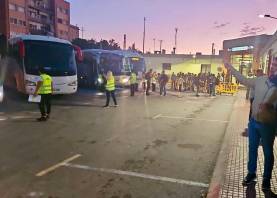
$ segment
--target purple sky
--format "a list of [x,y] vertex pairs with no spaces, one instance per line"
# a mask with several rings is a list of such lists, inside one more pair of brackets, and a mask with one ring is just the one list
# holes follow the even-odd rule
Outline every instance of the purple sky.
[[159,47],[158,40],[163,40],[162,48],[166,49],[167,53],[171,52],[174,45],[175,26],[179,29],[178,36],[177,53],[191,53],[200,52],[207,54],[211,54],[211,46],[214,41],[217,54],[222,47],[222,40],[229,39],[256,34],[273,34],[277,29],[277,20],[266,18],[259,18],[258,15],[266,13],[277,17],[277,0],[69,0],[71,3],[71,23],[80,27],[85,27],[84,38],[88,39],[91,38],[98,40],[103,39],[114,39],[123,47],[123,35],[127,34],[127,47],[135,42],[137,48],[142,49],[143,27],[143,17],[146,16],[146,36],[145,51],[153,51],[154,45],[153,39],[156,38],[156,51]]

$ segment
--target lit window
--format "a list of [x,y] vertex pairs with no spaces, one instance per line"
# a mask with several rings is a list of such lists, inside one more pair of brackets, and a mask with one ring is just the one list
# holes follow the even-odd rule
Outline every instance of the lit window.
[[20,6],[17,6],[17,11],[24,13],[25,12],[25,8]]
[[9,6],[9,10],[16,10],[16,6],[15,5],[10,3]]

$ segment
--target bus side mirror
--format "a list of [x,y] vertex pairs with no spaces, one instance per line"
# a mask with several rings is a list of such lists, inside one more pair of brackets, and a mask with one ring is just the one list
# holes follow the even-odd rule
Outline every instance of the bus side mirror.
[[19,53],[20,58],[24,58],[25,56],[25,46],[23,41],[18,41]]
[[79,62],[82,62],[83,60],[83,54],[81,48],[79,46],[73,45],[73,46],[75,53],[76,60]]

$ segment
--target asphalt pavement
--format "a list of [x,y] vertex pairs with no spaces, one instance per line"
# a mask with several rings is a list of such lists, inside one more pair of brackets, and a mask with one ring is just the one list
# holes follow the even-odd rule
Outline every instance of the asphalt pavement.
[[190,93],[177,94],[173,92],[164,97],[156,93],[146,96],[141,92],[134,97],[130,97],[128,90],[120,90],[117,96],[119,107],[102,108],[105,102],[105,95],[88,90],[81,90],[78,94],[65,96],[56,96],[53,100],[53,107],[50,120],[46,122],[37,122],[36,119],[39,115],[37,105],[27,103],[24,96],[11,99],[4,104],[0,106],[0,148],[1,152],[0,165],[0,198],[30,197],[85,198],[153,198],[157,197],[162,198],[191,198],[204,196],[208,189],[232,110],[235,96],[223,96],[211,97],[204,95],[197,97]]

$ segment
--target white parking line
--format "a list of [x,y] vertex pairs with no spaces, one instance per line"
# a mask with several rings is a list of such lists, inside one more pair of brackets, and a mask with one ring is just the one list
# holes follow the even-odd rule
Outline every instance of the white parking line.
[[0,121],[4,121],[8,119],[7,117],[0,117]]
[[31,116],[12,116],[9,118],[13,120],[22,119],[30,119],[34,117]]
[[176,119],[192,120],[202,121],[211,122],[216,122],[227,123],[230,121],[220,120],[215,120],[205,119],[191,118],[184,117],[178,116],[166,116],[163,115],[159,116],[159,118],[163,118]]
[[77,154],[57,164],[37,173],[36,176],[39,177],[43,176],[53,171],[62,166],[66,166],[64,165],[80,157],[82,155],[78,154]]
[[100,172],[109,173],[120,175],[124,175],[129,176],[143,178],[153,180],[168,182],[181,184],[185,184],[185,185],[201,187],[208,188],[209,185],[204,183],[191,181],[184,180],[158,176],[151,175],[140,173],[119,170],[102,168],[98,168],[87,166],[75,164],[66,163],[64,166],[72,168],[94,171]]
[[162,114],[157,114],[159,115],[155,115],[153,118],[152,116],[152,119],[156,119],[162,116]]

